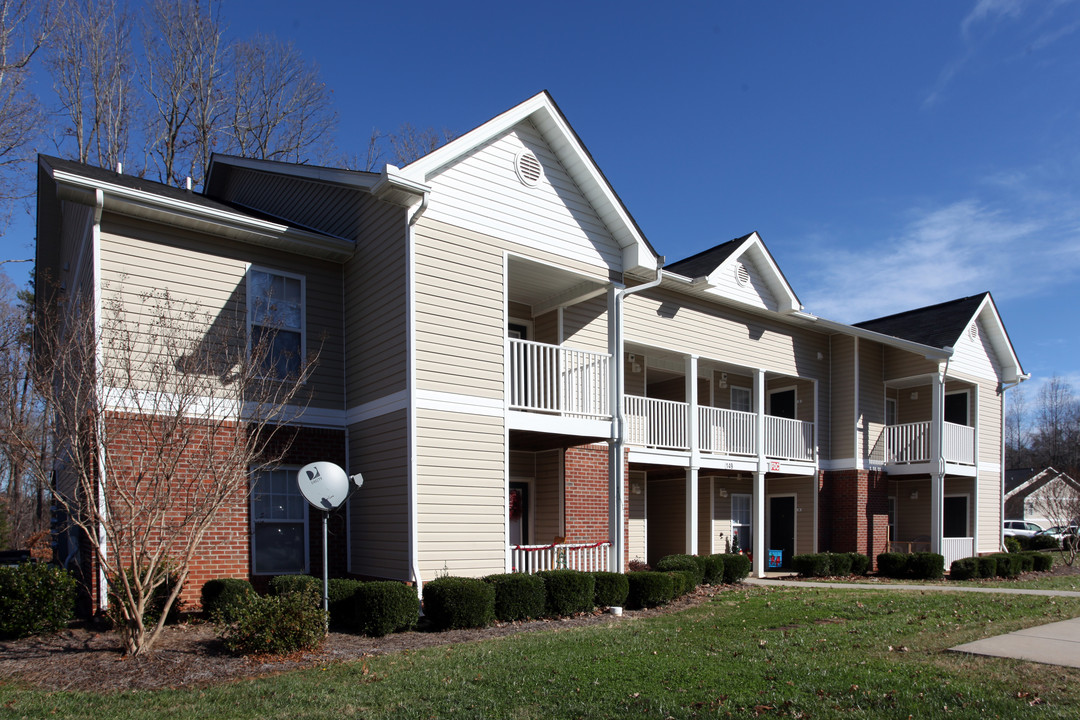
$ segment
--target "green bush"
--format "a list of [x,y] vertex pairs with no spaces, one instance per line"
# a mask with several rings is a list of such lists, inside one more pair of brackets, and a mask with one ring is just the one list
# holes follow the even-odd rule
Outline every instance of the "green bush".
[[235,621],[223,627],[220,634],[227,650],[239,655],[266,654],[282,655],[301,650],[314,650],[320,645],[325,635],[326,613],[315,604],[315,593],[300,591],[271,596],[255,596],[248,602],[238,607]]
[[739,583],[751,573],[751,562],[748,556],[740,554],[734,553],[732,554],[723,554],[722,557],[724,562],[723,581],[726,584],[732,584]]
[[700,562],[704,572],[703,582],[712,585],[718,585],[724,582],[725,555],[719,554],[714,554],[699,557]]
[[691,573],[692,586],[695,587],[703,582],[705,573],[703,566],[696,556],[680,554],[666,556],[660,559],[655,566],[655,570],[662,572],[680,571]]
[[817,553],[815,554],[802,554],[793,556],[791,559],[792,568],[802,577],[820,577],[824,576],[829,572],[830,564],[830,559],[828,555],[823,553]]
[[1013,538],[1018,544],[1020,548],[1020,551],[1027,551],[1031,549],[1031,544],[1032,538],[1025,536],[1013,536]]
[[484,579],[495,587],[495,600],[494,611],[496,620],[508,622],[540,617],[544,614],[546,602],[546,587],[542,577],[521,573],[491,575]]
[[244,579],[236,578],[218,578],[207,581],[201,589],[201,605],[205,615],[215,622],[228,623],[234,621],[239,608],[250,600],[256,593],[250,582]]
[[978,565],[977,558],[970,557],[956,560],[952,562],[950,568],[950,579],[959,581],[971,579],[978,576]]
[[671,570],[666,573],[672,577],[673,585],[673,598],[678,598],[688,594],[696,588],[695,582],[697,576],[693,571],[687,570]]
[[544,580],[546,593],[545,612],[552,617],[568,617],[580,612],[592,611],[595,591],[595,579],[591,573],[564,569],[543,571],[536,574]]
[[1061,548],[1061,544],[1055,537],[1048,535],[1036,535],[1031,538],[1029,544],[1029,549],[1034,551],[1043,550],[1057,550]]
[[1019,555],[1004,553],[995,553],[989,556],[995,559],[997,564],[997,576],[1003,578],[1014,578],[1018,576],[1022,570],[1022,562]]
[[76,595],[76,582],[72,575],[60,567],[45,563],[26,562],[13,567],[0,567],[0,637],[21,637],[60,630],[67,625],[73,615]]
[[1033,562],[1033,569],[1036,571],[1042,572],[1051,570],[1053,566],[1053,559],[1052,555],[1045,553],[1032,552],[1031,555]]
[[852,561],[850,555],[846,553],[834,553],[830,552],[825,554],[828,558],[829,566],[828,574],[831,576],[844,577],[851,575],[852,565]]
[[1030,572],[1034,570],[1034,558],[1029,554],[1018,553],[1014,555],[1020,562],[1020,572]]
[[859,576],[866,576],[870,568],[870,564],[871,560],[869,556],[859,553],[847,553],[851,560],[851,574]]
[[391,633],[412,629],[418,622],[420,604],[414,588],[400,582],[390,581],[359,582],[353,592],[347,599],[342,601],[341,609],[346,611],[344,618],[344,625],[354,632],[373,637],[381,637]]
[[917,579],[939,579],[944,577],[944,558],[941,554],[927,552],[913,553],[908,562],[908,576]]
[[674,592],[673,581],[670,575],[666,573],[653,571],[627,572],[628,590],[627,606],[633,608],[650,608],[665,604],[675,597]]
[[[352,608],[352,598],[357,589],[365,583],[355,579],[333,578],[328,581],[328,605],[331,627],[358,632],[351,624]],[[315,590],[319,596],[319,605],[321,608],[321,581]]]
[[323,592],[321,579],[308,575],[280,575],[272,578],[269,583],[269,595],[279,596],[291,593],[307,593],[316,599],[316,603],[321,606]]
[[495,587],[479,579],[448,576],[429,581],[423,588],[424,600],[423,604],[425,615],[436,629],[474,628],[487,626],[495,621]]
[[1004,544],[1008,553],[1018,553],[1022,549],[1020,541],[1015,536],[1006,536],[1004,539]]
[[620,607],[625,604],[629,590],[629,585],[625,574],[603,571],[593,572],[595,582],[594,599],[594,604],[599,607]]
[[878,570],[878,574],[886,577],[895,578],[903,578],[908,576],[908,566],[911,555],[900,553],[882,553],[877,556]]
[[974,558],[976,562],[977,572],[977,577],[982,578],[993,578],[997,576],[997,558],[989,555]]

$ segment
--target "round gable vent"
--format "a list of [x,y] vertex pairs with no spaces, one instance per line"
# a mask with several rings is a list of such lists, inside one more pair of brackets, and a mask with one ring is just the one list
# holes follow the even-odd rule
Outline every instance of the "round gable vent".
[[541,164],[533,153],[527,150],[523,150],[516,155],[515,162],[515,170],[521,182],[527,186],[531,187],[537,185],[542,176],[543,172]]
[[969,339],[973,342],[977,340],[979,335],[978,326],[976,322],[972,322],[968,330],[968,335]]
[[745,265],[738,261],[735,266],[735,278],[739,286],[746,287],[750,282],[750,274]]

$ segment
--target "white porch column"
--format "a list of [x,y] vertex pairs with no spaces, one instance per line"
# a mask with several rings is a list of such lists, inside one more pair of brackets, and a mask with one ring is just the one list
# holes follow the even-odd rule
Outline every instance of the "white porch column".
[[685,553],[692,555],[698,554],[698,525],[699,475],[697,417],[697,356],[687,355],[685,359],[685,394],[687,406],[687,441],[691,455],[690,464],[686,471],[685,524]]
[[755,577],[764,577],[766,565],[765,550],[765,480],[767,465],[765,454],[765,370],[758,369],[754,376],[755,432],[755,441],[757,453],[757,470],[754,474],[752,498],[753,516],[752,532],[753,538],[753,564],[752,571]]
[[687,554],[694,555],[698,554],[698,514],[699,468],[692,466],[686,469],[686,496],[685,509],[686,513],[685,526],[686,530],[685,545]]
[[942,449],[944,405],[944,378],[940,369],[932,380],[932,413],[930,434],[931,486],[930,552],[941,553],[943,542],[943,508],[944,478],[945,470]]
[[616,288],[612,287],[608,291],[608,347],[611,354],[609,395],[612,420],[611,439],[609,443],[609,491],[608,495],[609,515],[609,534],[612,544],[610,556],[610,572],[623,572],[625,564],[626,541],[624,520],[626,479],[624,462],[625,428],[623,408],[624,346],[622,331],[621,305],[618,301]]

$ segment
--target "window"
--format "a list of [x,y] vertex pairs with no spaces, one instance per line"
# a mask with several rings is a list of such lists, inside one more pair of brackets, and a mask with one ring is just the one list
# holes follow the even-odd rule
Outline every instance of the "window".
[[796,419],[796,411],[797,401],[795,388],[786,388],[782,389],[769,391],[768,397],[769,403],[769,414],[776,417],[780,417],[790,419]]
[[969,398],[967,390],[946,394],[944,400],[944,418],[945,422],[953,423],[959,425],[968,425],[968,418]]
[[886,398],[885,403],[885,425],[897,425],[897,401],[893,398]]
[[307,503],[299,490],[295,476],[296,468],[279,468],[254,474],[252,478],[251,511],[252,523],[252,565],[254,574],[302,574],[307,572]]
[[750,388],[732,386],[730,389],[730,409],[735,411],[752,412],[752,397]]
[[751,503],[752,496],[748,494],[732,494],[731,499],[732,515],[732,552],[752,552],[753,547],[752,526],[751,520],[752,516]]
[[251,267],[248,273],[247,295],[250,330],[249,337],[250,348],[259,349],[264,370],[268,376],[278,378],[294,377],[299,373],[305,352],[304,335],[304,277]]
[[896,520],[896,498],[893,496],[888,496],[888,508],[887,512],[888,524],[888,541],[893,542],[896,538],[895,532]]

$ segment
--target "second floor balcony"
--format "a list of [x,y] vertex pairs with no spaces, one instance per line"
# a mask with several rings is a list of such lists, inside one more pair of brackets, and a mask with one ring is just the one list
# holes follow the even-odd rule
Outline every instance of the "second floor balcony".
[[[913,466],[932,462],[932,423],[928,421],[891,425],[885,426],[885,457],[887,465],[902,466]],[[945,421],[943,425],[941,442],[942,456],[947,464],[974,468],[976,464],[976,428]]]

